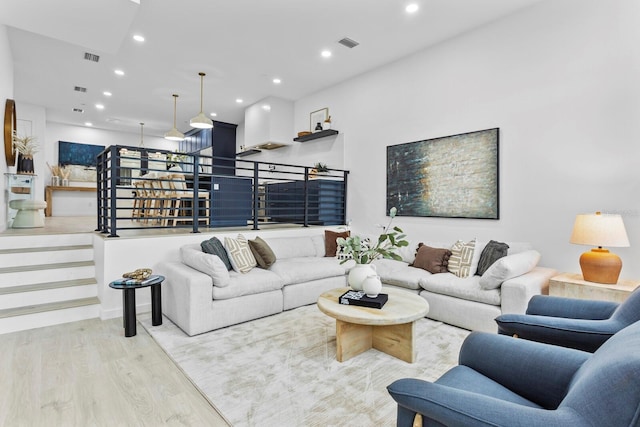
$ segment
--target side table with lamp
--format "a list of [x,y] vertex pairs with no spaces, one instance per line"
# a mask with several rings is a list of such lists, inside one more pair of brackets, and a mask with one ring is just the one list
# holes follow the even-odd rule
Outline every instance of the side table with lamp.
[[586,299],[593,299],[620,302],[624,301],[631,292],[640,285],[640,280],[619,280],[622,263],[621,258],[603,247],[629,247],[630,245],[621,215],[597,213],[593,214],[581,214],[577,215],[570,240],[574,244],[587,245],[596,247],[582,254],[580,258],[580,263],[582,274],[562,274],[549,279],[549,295]]

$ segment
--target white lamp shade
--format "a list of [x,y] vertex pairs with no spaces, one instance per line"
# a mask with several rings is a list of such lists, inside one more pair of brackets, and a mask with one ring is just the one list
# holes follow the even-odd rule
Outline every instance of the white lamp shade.
[[194,128],[205,129],[209,129],[213,128],[213,122],[209,118],[205,116],[203,112],[200,112],[198,115],[190,120],[190,125]]
[[605,214],[595,213],[597,214],[577,214],[570,240],[570,243],[577,244],[604,247],[629,247],[630,245],[623,221],[621,215]]
[[177,141],[181,141],[185,139],[185,138],[184,134],[183,134],[174,127],[164,135],[164,138],[168,140]]

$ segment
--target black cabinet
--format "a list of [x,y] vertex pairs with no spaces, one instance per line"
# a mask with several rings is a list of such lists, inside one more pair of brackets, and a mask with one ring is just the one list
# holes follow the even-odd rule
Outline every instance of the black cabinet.
[[[308,203],[308,225],[335,225],[344,224],[345,199],[344,194],[344,183],[340,181],[316,179],[307,181]],[[305,181],[288,181],[267,184],[265,188],[266,206],[266,215],[270,221],[279,222],[304,223],[305,193]]]
[[[209,225],[222,227],[229,226],[246,226],[248,221],[252,219],[253,187],[253,179],[248,177],[201,174],[199,177],[199,182],[198,186],[200,190],[208,192],[210,197],[209,204]],[[201,215],[205,215],[203,211]]]
[[236,131],[237,125],[218,121],[213,121],[214,125],[213,129],[192,129],[185,134],[185,139],[179,143],[179,151],[185,153],[191,153],[198,152],[211,146],[214,157],[212,164],[212,173],[218,175],[235,175],[235,160],[220,159],[220,157],[231,159],[235,159],[236,147]]

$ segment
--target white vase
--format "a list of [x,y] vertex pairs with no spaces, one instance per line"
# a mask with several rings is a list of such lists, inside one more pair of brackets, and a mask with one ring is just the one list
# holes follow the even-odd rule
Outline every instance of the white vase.
[[374,298],[378,296],[382,289],[382,284],[380,278],[377,274],[373,274],[366,277],[362,283],[362,289],[368,297]]
[[354,290],[358,291],[362,290],[362,282],[370,275],[376,275],[376,269],[375,265],[369,264],[356,264],[349,272],[348,279],[348,283],[350,287]]

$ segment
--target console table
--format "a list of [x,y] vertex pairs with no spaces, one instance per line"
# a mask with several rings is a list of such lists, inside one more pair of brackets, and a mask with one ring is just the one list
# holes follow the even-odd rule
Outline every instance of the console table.
[[45,209],[45,216],[48,217],[52,216],[52,205],[53,193],[57,191],[71,191],[92,192],[96,193],[97,189],[94,187],[83,187],[61,186],[45,186],[45,200],[47,205]]

